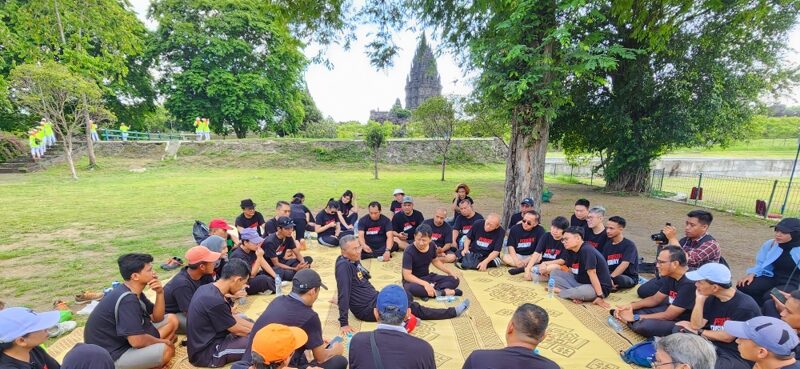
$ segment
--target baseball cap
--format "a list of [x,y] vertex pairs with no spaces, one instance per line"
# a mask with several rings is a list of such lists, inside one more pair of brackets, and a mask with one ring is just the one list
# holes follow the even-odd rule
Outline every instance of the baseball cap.
[[229,226],[225,220],[221,219],[212,219],[209,224],[209,228],[217,228],[221,229],[230,230],[233,228]]
[[776,318],[765,316],[759,316],[744,322],[734,321],[728,321],[724,323],[723,330],[729,334],[738,338],[750,339],[758,345],[763,347],[774,354],[784,356],[793,355],[793,351],[800,341],[796,331],[789,326],[786,322]]
[[315,271],[309,268],[300,270],[296,273],[293,279],[293,286],[305,291],[310,290],[314,288],[321,287],[328,291],[327,287],[321,280],[319,274]]
[[394,190],[393,195],[402,194],[404,194],[404,191],[402,189],[398,188]]
[[686,273],[687,278],[693,281],[707,280],[719,284],[727,284],[731,283],[731,272],[725,265],[718,263],[708,263],[693,271]]
[[244,209],[247,208],[255,208],[256,204],[250,199],[245,199],[240,201],[240,208]]
[[800,219],[796,218],[786,218],[783,219],[773,227],[777,230],[784,233],[789,233],[796,232],[800,231]]
[[29,333],[48,329],[57,325],[62,314],[58,311],[53,311],[37,313],[30,309],[21,307],[13,307],[0,311],[0,343],[8,343]]
[[278,218],[277,222],[277,226],[281,228],[294,228],[295,224],[292,219],[288,217],[283,216]]
[[264,360],[264,364],[286,359],[296,350],[306,344],[308,337],[306,333],[301,329],[297,327],[292,327],[280,324],[272,323],[259,330],[253,338],[252,345],[252,351],[259,354]]
[[528,197],[529,198],[524,198],[521,203],[521,204],[531,206],[535,205],[533,199]]
[[204,262],[216,262],[221,257],[221,253],[212,251],[208,248],[204,246],[196,246],[191,248],[186,252],[185,256],[188,264],[196,264]]
[[410,196],[404,196],[403,199],[402,203],[413,203],[413,198]]
[[221,252],[226,246],[226,239],[216,235],[211,235],[201,242],[200,245],[205,247],[214,252]]
[[247,228],[240,231],[240,238],[244,241],[250,241],[248,242],[259,244],[263,242],[264,240],[263,238],[259,236],[257,230],[254,228]]
[[379,312],[384,313],[391,311],[400,311],[405,312],[409,307],[408,297],[404,289],[398,285],[391,284],[393,285],[388,285],[381,290],[377,297],[376,306]]

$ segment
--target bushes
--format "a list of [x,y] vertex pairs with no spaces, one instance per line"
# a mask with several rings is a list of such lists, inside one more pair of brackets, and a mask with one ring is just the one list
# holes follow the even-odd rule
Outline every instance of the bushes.
[[4,132],[0,132],[0,162],[4,162],[15,157],[23,155],[27,153],[27,146],[25,142],[17,137],[9,133]]
[[317,122],[308,122],[306,127],[305,132],[301,132],[300,135],[307,138],[337,138],[337,126],[335,122],[329,119],[325,119]]
[[750,137],[754,139],[759,138],[773,139],[790,138],[797,138],[800,134],[800,117],[777,117],[755,116],[752,121],[753,135]]

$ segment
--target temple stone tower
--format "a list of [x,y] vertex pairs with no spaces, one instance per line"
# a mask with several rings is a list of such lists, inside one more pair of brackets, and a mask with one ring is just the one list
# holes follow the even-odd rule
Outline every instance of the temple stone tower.
[[442,87],[435,59],[432,50],[427,44],[425,34],[423,34],[416,50],[409,75],[408,74],[405,90],[406,94],[405,99],[405,108],[410,110],[414,109],[427,99],[434,96],[441,96]]

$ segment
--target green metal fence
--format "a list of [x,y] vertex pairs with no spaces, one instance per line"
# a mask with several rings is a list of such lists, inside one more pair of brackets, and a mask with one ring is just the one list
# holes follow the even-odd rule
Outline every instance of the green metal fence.
[[[128,141],[174,141],[191,139],[195,138],[193,134],[167,133],[158,133],[144,132],[128,131],[126,139]],[[120,130],[104,129],[100,129],[99,132],[100,139],[104,141],[123,141],[123,132]]]

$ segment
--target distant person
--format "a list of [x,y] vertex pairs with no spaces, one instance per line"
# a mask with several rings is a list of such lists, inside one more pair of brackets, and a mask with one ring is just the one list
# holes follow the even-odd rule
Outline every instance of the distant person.
[[381,213],[382,210],[380,202],[374,201],[368,204],[368,214],[358,220],[359,225],[359,229],[357,234],[358,240],[362,248],[362,259],[377,258],[381,258],[381,261],[386,262],[391,261],[391,253],[400,249],[394,243],[392,237],[392,227],[390,219]]
[[[410,316],[411,312],[406,293],[399,285],[388,285],[378,293],[373,313],[378,323],[377,327],[374,331],[357,333],[351,338],[349,354],[350,369],[380,369],[376,365],[376,361],[380,362],[384,368],[403,368],[436,369],[436,362],[432,346],[424,340],[410,335],[402,325]],[[373,343],[377,350],[373,351]]]
[[451,222],[453,224],[460,215],[460,206],[461,202],[468,201],[471,205],[474,204],[473,199],[469,196],[470,192],[469,186],[463,183],[456,186],[453,202],[452,201],[453,218]]
[[[447,268],[442,260],[437,257],[436,245],[431,243],[431,228],[425,224],[421,224],[416,231],[414,244],[404,251],[402,263],[402,270],[403,286],[411,295],[426,299],[431,297],[446,296],[462,296],[462,291],[457,288],[459,284],[459,275]],[[431,264],[446,275],[435,274],[429,271]]]
[[404,190],[398,188],[393,191],[393,201],[391,202],[390,209],[392,215],[398,213],[402,211],[402,202],[405,195]]
[[244,260],[251,269],[250,277],[246,291],[248,295],[264,293],[268,291],[275,292],[276,288],[275,280],[276,274],[274,270],[265,258],[265,252],[262,246],[264,239],[259,236],[254,228],[246,228],[241,234],[243,245],[232,252],[230,256],[230,260],[239,259]]
[[41,127],[37,127],[35,132],[36,140],[38,144],[38,146],[40,157],[44,155],[47,149],[47,146],[45,140],[45,136],[44,129]]
[[310,210],[304,205],[305,197],[303,193],[298,192],[294,194],[290,206],[290,216],[295,224],[295,240],[299,241],[301,251],[302,250],[306,250],[307,246],[306,241],[306,231],[314,231],[314,217]]
[[164,287],[165,307],[165,312],[169,314],[175,314],[179,323],[178,332],[186,332],[186,315],[189,310],[189,305],[195,293],[200,286],[214,282],[215,264],[221,257],[221,253],[212,251],[203,246],[196,246],[191,248],[186,252],[185,257],[187,265],[178,272],[175,276],[170,279]]
[[785,292],[789,292],[800,288],[800,274],[796,270],[800,264],[800,218],[785,218],[775,225],[774,238],[764,242],[756,256],[756,264],[747,270],[747,275],[738,281],[738,289],[754,298],[758,302],[763,304],[771,299],[769,293],[772,288],[777,288]]
[[776,318],[759,316],[744,322],[738,321],[726,321],[723,328],[726,333],[737,338],[738,350],[743,359],[756,363],[752,368],[763,369],[800,369],[800,364],[795,358],[793,352],[800,342],[797,333],[784,322]]
[[195,121],[194,121],[193,125],[195,128],[196,141],[202,141],[204,137],[203,121],[202,121],[200,117],[196,117]]
[[472,204],[467,201],[463,201],[460,206],[460,215],[453,225],[452,238],[458,249],[461,250],[464,242],[467,237],[475,222],[485,219],[482,215],[474,210]]
[[266,237],[277,232],[278,224],[277,226],[278,220],[282,217],[289,217],[291,214],[291,207],[289,203],[285,201],[281,200],[276,203],[275,216],[266,221],[264,225],[264,232],[263,236]]
[[119,127],[119,129],[121,132],[121,136],[123,141],[127,141],[128,137],[128,132],[130,128],[125,123],[121,123]]
[[40,346],[48,340],[48,330],[58,324],[60,319],[60,311],[55,311],[36,313],[27,308],[17,307],[12,307],[0,311],[0,368],[39,369],[60,369],[61,365],[51,356]]
[[91,138],[93,142],[98,142],[99,140],[98,131],[97,133],[98,126],[93,120],[89,120],[90,126]]
[[40,150],[39,146],[40,144],[36,137],[36,129],[29,129],[28,134],[29,144],[31,152],[31,158],[35,160],[41,159],[42,155],[40,154]]
[[511,229],[515,225],[521,223],[524,213],[529,211],[534,210],[534,204],[533,199],[528,197],[523,199],[520,206],[520,211],[512,215],[509,221],[507,229]]
[[561,368],[555,362],[534,352],[537,346],[545,339],[549,318],[547,312],[537,305],[526,303],[519,306],[512,316],[505,330],[505,336],[507,345],[504,349],[486,350],[475,350],[468,356],[461,369],[503,369],[510,368],[555,369]]
[[424,215],[419,211],[414,209],[414,204],[412,196],[403,196],[402,211],[394,215],[392,219],[392,228],[395,242],[401,250],[404,250],[414,243],[414,236],[416,232],[416,228],[424,222]]
[[354,234],[358,231],[356,225],[358,218],[358,208],[355,202],[354,193],[350,190],[346,190],[342,195],[338,201],[338,208],[337,213],[342,231],[349,231]]
[[553,292],[557,294],[562,298],[578,302],[583,301],[590,301],[594,304],[603,307],[609,306],[604,299],[611,293],[612,283],[607,265],[601,253],[587,242],[583,240],[583,230],[579,227],[570,227],[564,232],[563,241],[566,252],[564,259],[568,271],[554,270],[550,272],[550,277],[555,279],[555,288]]
[[[457,267],[485,271],[489,268],[499,267],[502,263],[501,259],[499,258],[505,233],[504,229],[500,225],[500,218],[498,214],[492,213],[484,220],[478,220],[472,226],[464,242],[463,249],[459,252],[461,253]],[[477,255],[478,263],[476,267],[464,267],[465,258],[470,258],[469,253]]]
[[47,146],[51,146],[55,145],[57,141],[55,133],[53,127],[53,123],[43,118],[42,120],[43,122],[44,132],[46,139],[46,144]]
[[576,201],[574,205],[574,212],[570,220],[570,226],[579,226],[584,228],[585,231],[589,229],[587,218],[590,205],[590,201],[586,199],[582,198]]
[[699,336],[687,333],[674,333],[655,341],[656,352],[652,365],[653,368],[696,369],[715,369],[716,356],[714,346],[707,340]]
[[611,274],[614,290],[633,288],[638,284],[638,269],[639,259],[637,247],[632,241],[624,237],[624,232],[626,225],[626,220],[618,216],[611,216],[607,223],[606,232],[608,239],[602,249]]
[[[281,276],[281,280],[292,280],[297,272],[303,269],[310,268],[313,261],[312,257],[306,256],[304,257],[296,247],[295,241],[292,237],[295,225],[290,218],[283,216],[277,220],[277,231],[266,238],[262,246],[265,251],[264,256],[275,272]],[[288,260],[286,256],[288,252],[292,252],[294,257]]]
[[525,267],[535,252],[537,244],[546,232],[543,227],[539,224],[540,214],[534,210],[530,210],[525,213],[523,218],[519,224],[515,224],[509,231],[507,242],[507,252],[502,258],[503,262],[512,268],[508,272],[515,275],[523,272]]
[[255,229],[260,236],[264,235],[265,218],[261,213],[255,210],[256,204],[250,199],[245,199],[240,202],[240,208],[242,209],[242,213],[235,219],[235,225],[240,233],[245,229],[251,228]]
[[78,343],[67,353],[63,360],[61,367],[63,369],[115,369],[114,362],[109,353],[100,346],[89,344]]
[[341,231],[338,220],[338,202],[331,198],[324,209],[317,214],[315,220],[315,231],[317,234],[317,240],[321,245],[329,247],[335,247],[339,245],[339,239]]
[[424,220],[423,224],[428,225],[431,229],[431,241],[437,246],[437,257],[444,262],[451,263],[455,262],[457,258],[456,255],[457,247],[453,244],[452,233],[452,226],[446,222],[447,210],[444,208],[437,208],[433,218]]
[[210,135],[211,131],[210,126],[210,122],[209,118],[204,118],[203,121],[203,136],[205,141],[211,140]]
[[559,269],[564,263],[563,259],[565,249],[562,241],[564,232],[569,226],[569,222],[565,217],[557,216],[552,220],[549,232],[543,235],[541,239],[537,243],[535,251],[525,267],[524,273],[524,280],[534,280],[533,271],[534,266],[538,266],[538,271],[541,276],[549,276],[549,271]]
[[604,223],[605,219],[605,208],[601,206],[595,206],[590,208],[586,219],[587,221],[588,229],[584,229],[585,233],[584,240],[596,249],[602,253],[603,251],[603,247],[608,239]]

